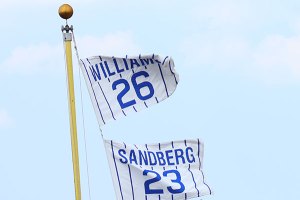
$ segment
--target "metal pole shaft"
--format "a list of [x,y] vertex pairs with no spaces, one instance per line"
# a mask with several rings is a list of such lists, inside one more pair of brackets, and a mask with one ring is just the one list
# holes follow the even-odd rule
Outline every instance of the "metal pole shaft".
[[73,166],[74,178],[75,194],[76,200],[81,200],[80,176],[79,160],[78,149],[77,128],[76,123],[76,113],[75,102],[74,81],[73,75],[72,58],[72,52],[71,48],[72,34],[69,32],[65,33],[63,33],[64,37],[65,50],[66,56],[67,71],[68,89],[69,110],[70,122],[70,128],[71,138],[72,154]]

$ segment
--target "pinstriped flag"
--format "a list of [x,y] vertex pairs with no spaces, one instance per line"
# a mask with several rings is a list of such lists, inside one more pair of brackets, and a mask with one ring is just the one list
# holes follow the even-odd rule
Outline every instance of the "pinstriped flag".
[[144,56],[120,58],[100,56],[96,56],[84,59],[81,59],[81,69],[84,75],[85,79],[93,105],[95,111],[97,116],[98,122],[101,126],[112,120],[114,120],[127,115],[132,112],[137,112],[147,108],[152,105],[160,102],[172,95],[175,90],[179,80],[178,74],[175,72],[173,60],[169,57],[161,57],[157,55],[153,55],[149,56]]
[[132,145],[109,140],[104,140],[104,144],[109,164],[115,190],[117,200],[181,200],[199,197],[206,195],[210,195],[212,192],[210,187],[206,182],[202,169],[203,165],[203,143],[198,139],[190,140],[174,141],[165,143],[136,145]]

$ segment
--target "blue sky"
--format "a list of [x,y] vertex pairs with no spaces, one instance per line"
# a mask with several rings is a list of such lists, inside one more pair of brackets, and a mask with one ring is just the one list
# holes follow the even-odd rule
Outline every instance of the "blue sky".
[[[300,122],[300,24],[299,1],[236,0],[188,1],[125,1],[79,0],[66,2],[54,0],[34,1],[2,0],[0,6],[1,27],[0,50],[0,199],[12,200],[25,199],[31,200],[74,199],[66,81],[62,36],[60,29],[64,22],[57,14],[58,7],[63,3],[70,3],[74,9],[74,15],[69,22],[74,28],[80,56],[107,55],[121,56],[125,55],[152,54],[171,55],[175,61],[176,69],[180,76],[180,82],[176,91],[169,99],[147,110],[109,124],[102,129],[105,137],[132,143],[146,143],[189,138],[200,138],[205,142],[204,169],[207,179],[215,194],[205,199],[225,200],[280,199],[298,200],[300,196],[299,184],[300,178],[299,144]],[[109,170],[95,115],[83,79],[82,83],[83,103],[92,199],[115,199]],[[81,164],[82,193],[83,199],[88,199],[88,190],[80,98],[78,66],[74,55],[74,65]]]

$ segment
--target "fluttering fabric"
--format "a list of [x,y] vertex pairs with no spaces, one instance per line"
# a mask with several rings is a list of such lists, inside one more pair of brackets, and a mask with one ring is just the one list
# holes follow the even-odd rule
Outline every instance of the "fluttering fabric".
[[111,140],[104,140],[104,144],[110,168],[117,200],[181,200],[204,196],[212,193],[211,189],[206,182],[203,171],[203,143],[198,139],[190,140],[174,141],[163,143],[138,145],[130,144],[126,144],[122,142],[118,142]]
[[102,126],[112,120],[116,120],[133,112],[137,112],[145,109],[152,105],[160,102],[172,95],[175,90],[179,80],[178,74],[175,72],[173,60],[169,57],[165,57],[163,58],[157,55],[151,55],[149,56],[126,57],[122,58],[100,56],[96,56],[79,60],[81,63],[81,69],[83,73],[98,121],[99,125]]

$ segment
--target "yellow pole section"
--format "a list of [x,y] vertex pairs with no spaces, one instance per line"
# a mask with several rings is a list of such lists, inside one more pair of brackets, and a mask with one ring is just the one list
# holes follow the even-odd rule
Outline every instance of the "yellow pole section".
[[64,40],[66,57],[68,86],[69,111],[70,117],[70,124],[71,140],[72,152],[73,168],[74,176],[75,194],[76,200],[81,200],[80,178],[79,158],[78,153],[78,143],[77,136],[76,115],[75,103],[74,82],[73,76],[72,57],[72,52],[71,48],[72,34],[70,33],[64,33]]

